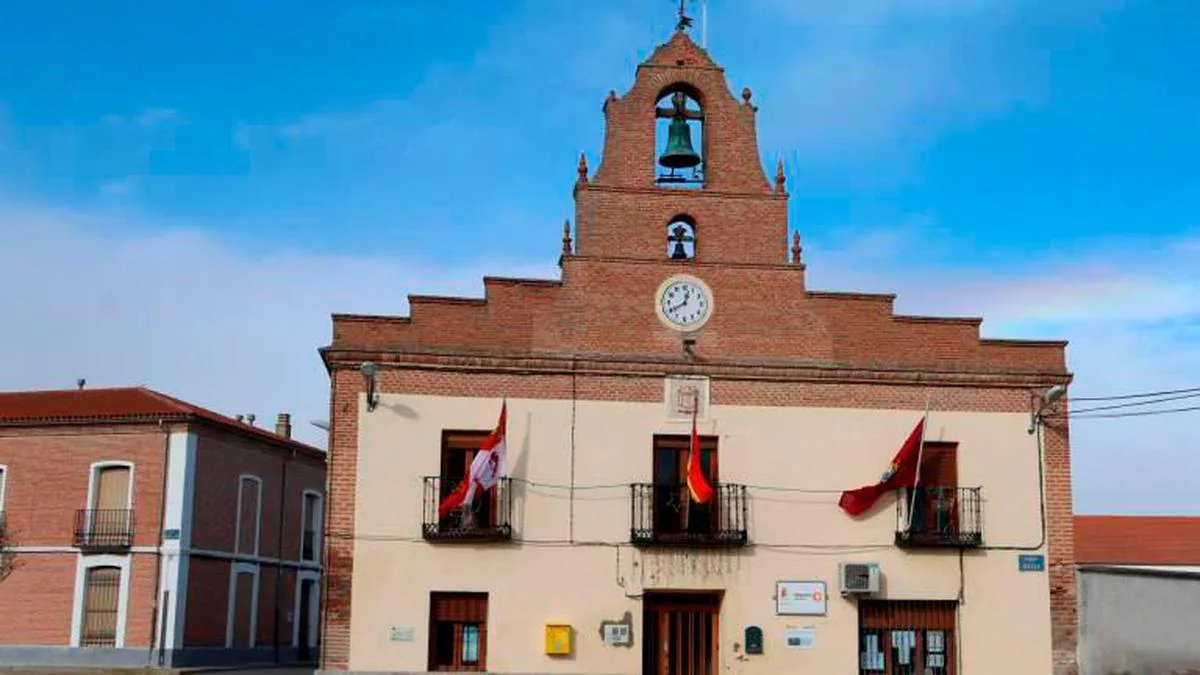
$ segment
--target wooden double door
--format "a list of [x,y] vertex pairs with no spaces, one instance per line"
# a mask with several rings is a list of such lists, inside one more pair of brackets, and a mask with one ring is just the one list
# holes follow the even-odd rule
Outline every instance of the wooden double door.
[[718,648],[718,622],[721,598],[720,593],[647,592],[644,602],[643,625],[643,675],[714,675],[720,671]]

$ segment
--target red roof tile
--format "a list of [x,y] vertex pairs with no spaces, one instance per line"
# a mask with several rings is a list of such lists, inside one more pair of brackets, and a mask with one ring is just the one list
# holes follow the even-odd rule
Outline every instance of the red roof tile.
[[1074,518],[1075,562],[1085,564],[1166,565],[1200,565],[1200,517],[1176,516],[1111,516],[1081,515]]
[[199,420],[276,444],[295,448],[304,451],[324,454],[323,450],[251,425],[144,387],[37,391],[0,392],[0,425],[40,426],[45,425],[92,423],[155,422],[159,420]]

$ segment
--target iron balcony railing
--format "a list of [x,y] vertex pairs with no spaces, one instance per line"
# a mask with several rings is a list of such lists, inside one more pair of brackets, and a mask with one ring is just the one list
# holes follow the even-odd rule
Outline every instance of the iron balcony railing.
[[748,541],[747,525],[748,515],[746,489],[744,485],[728,484],[715,484],[713,497],[706,503],[693,502],[686,486],[677,484],[632,484],[631,489],[631,542],[636,545],[652,546],[730,547],[745,546]]
[[423,537],[432,541],[504,541],[512,539],[511,512],[511,478],[500,478],[492,488],[476,495],[468,509],[458,508],[448,512],[444,518],[438,519],[439,504],[460,485],[462,478],[426,477],[424,481],[423,500]]
[[897,504],[897,521],[896,544],[905,547],[948,547],[965,548],[981,546],[983,541],[982,528],[982,502],[979,488],[919,486],[901,491]]
[[121,550],[130,548],[133,542],[134,524],[134,511],[127,509],[83,509],[76,512],[74,535],[74,547],[92,550]]

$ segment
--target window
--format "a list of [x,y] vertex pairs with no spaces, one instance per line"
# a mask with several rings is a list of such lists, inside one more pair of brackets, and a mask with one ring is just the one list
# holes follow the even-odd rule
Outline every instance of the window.
[[[454,431],[444,432],[440,459],[439,502],[451,494],[465,478],[468,470],[476,454],[491,432],[484,431]],[[456,531],[486,529],[497,525],[497,489],[494,487],[483,494],[477,494],[469,512],[465,514],[460,511],[451,511],[439,525],[439,531]]]
[[898,540],[902,545],[941,546],[977,546],[982,543],[980,490],[976,488],[963,488],[958,486],[957,457],[957,444],[940,442],[927,443],[923,447],[919,481],[915,488],[904,490],[897,504],[898,521]]
[[259,542],[261,519],[261,498],[262,482],[260,478],[256,476],[243,474],[239,478],[238,486],[237,511],[235,530],[235,553],[244,553],[257,556],[259,552]]
[[304,491],[302,499],[301,550],[299,558],[303,561],[316,561],[320,553],[320,539],[322,526],[321,495],[313,491]]
[[80,647],[116,647],[117,635],[121,578],[122,572],[120,568],[115,566],[96,566],[87,569],[85,579],[82,627],[80,638]]
[[[717,513],[719,494],[707,503],[695,503],[690,497],[686,482],[687,462],[691,438],[687,435],[668,436],[662,435],[654,437],[653,458],[653,527],[656,535],[684,534],[706,534],[714,532],[718,525]],[[700,436],[701,455],[700,462],[704,475],[715,490],[718,484],[717,438]]]
[[954,444],[936,443],[926,443],[922,449],[922,458],[918,483],[905,497],[912,510],[911,531],[922,534],[930,534],[940,532],[948,533],[954,530],[955,515],[953,506],[957,483],[956,453]]
[[957,672],[955,666],[955,634],[956,604],[952,601],[862,601],[859,606],[860,639],[859,652],[859,675],[906,675],[918,673],[925,675],[953,675]]
[[98,549],[112,548],[117,549],[132,546],[133,523],[132,500],[132,481],[133,465],[127,462],[107,461],[93,464],[90,471],[88,501],[85,508],[76,512],[75,542],[77,546]]
[[488,597],[486,593],[451,593],[433,592],[430,601],[430,620],[429,671],[486,671],[487,629],[487,605]]
[[236,562],[231,569],[227,611],[226,634],[226,648],[248,649],[255,647],[257,642],[256,633],[257,629],[259,585],[259,567],[254,563]]

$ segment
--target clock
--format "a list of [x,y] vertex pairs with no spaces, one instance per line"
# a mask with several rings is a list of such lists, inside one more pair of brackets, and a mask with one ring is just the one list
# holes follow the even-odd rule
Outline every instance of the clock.
[[665,280],[660,286],[656,295],[656,311],[661,321],[670,328],[682,331],[695,331],[706,323],[713,313],[713,295],[708,286],[698,278],[688,275],[675,275]]

